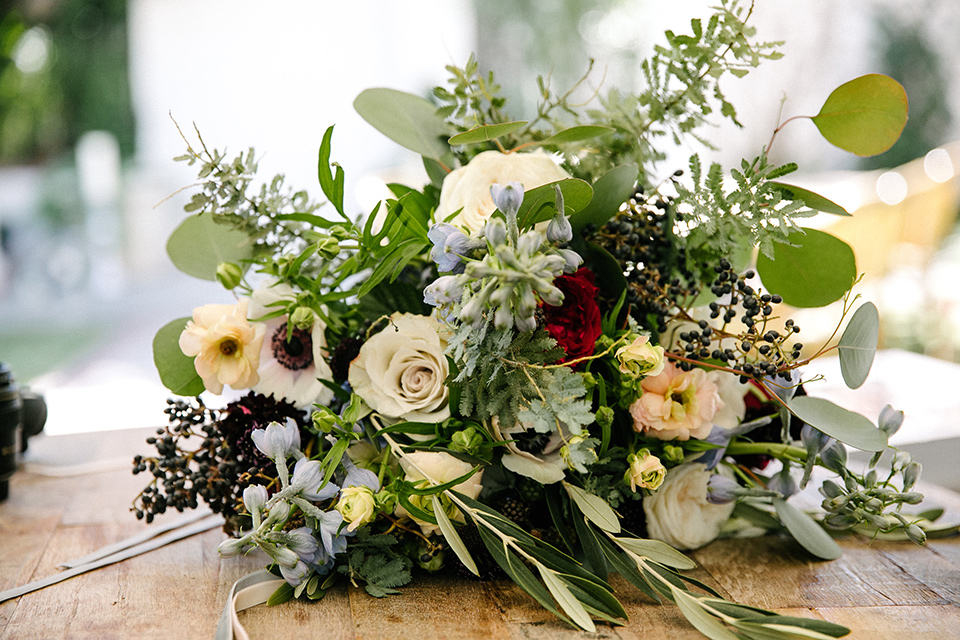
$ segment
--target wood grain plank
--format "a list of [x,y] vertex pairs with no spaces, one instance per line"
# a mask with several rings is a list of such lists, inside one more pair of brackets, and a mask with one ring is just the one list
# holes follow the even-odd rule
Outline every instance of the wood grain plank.
[[387,638],[394,640],[422,640],[426,637],[442,639],[479,639],[507,637],[508,627],[483,583],[463,580],[453,575],[417,575],[414,583],[403,589],[401,595],[379,599],[370,597],[363,589],[351,587],[348,593],[356,639]]
[[829,562],[817,561],[791,540],[781,536],[768,536],[749,540],[720,540],[694,553],[694,557],[738,602],[770,609],[786,608],[823,607],[949,604],[947,600],[904,571],[896,564],[858,543],[840,539],[845,554],[839,559]]
[[926,640],[960,640],[960,608],[946,605],[937,606],[905,606],[821,608],[817,610],[826,620],[847,626],[853,631],[846,637],[852,640],[904,640],[904,638]]

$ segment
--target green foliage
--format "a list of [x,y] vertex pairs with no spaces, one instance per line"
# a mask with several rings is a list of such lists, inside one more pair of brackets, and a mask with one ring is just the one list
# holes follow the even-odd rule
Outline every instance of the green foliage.
[[354,108],[365,120],[386,136],[401,145],[425,157],[437,160],[443,157],[447,150],[443,141],[449,136],[449,128],[435,113],[433,105],[423,98],[400,91],[384,88],[376,88],[363,91],[354,101]]
[[563,352],[543,329],[514,336],[509,332],[494,331],[491,326],[484,324],[478,327],[462,324],[448,344],[455,360],[462,367],[455,381],[461,385],[460,413],[482,421],[497,416],[504,427],[511,427],[519,421],[528,423],[540,433],[559,430],[558,421],[562,421],[572,433],[577,433],[593,420],[582,377],[566,367],[545,367],[563,357]]
[[338,565],[337,570],[355,582],[362,581],[367,592],[372,596],[379,597],[399,593],[396,589],[409,583],[412,578],[411,574],[412,560],[397,549],[399,542],[395,536],[386,534],[371,534],[366,528],[358,529],[356,537],[351,540],[345,556],[347,561]]
[[846,385],[852,389],[859,388],[865,381],[872,366],[876,351],[879,337],[880,323],[879,315],[876,307],[873,303],[867,302],[858,309],[851,318],[840,340],[838,347],[841,372]]
[[742,246],[759,246],[761,254],[772,258],[775,244],[791,242],[790,233],[798,228],[793,220],[816,215],[814,210],[804,207],[803,203],[785,198],[784,193],[774,179],[794,171],[797,165],[771,166],[763,154],[752,161],[743,160],[740,170],[731,170],[730,175],[736,186],[731,192],[725,189],[723,171],[719,164],[713,163],[705,175],[698,155],[693,155],[689,163],[692,186],[677,182],[677,210],[683,217],[681,228],[690,230],[686,236],[676,238],[677,243],[684,246],[687,257],[687,268],[696,274],[703,264],[715,264],[721,258],[735,255]]
[[832,144],[859,156],[870,156],[879,154],[890,148],[899,138],[907,122],[908,103],[906,93],[902,86],[890,77],[879,74],[869,74],[847,82],[832,92],[817,115],[811,118],[824,137]]
[[173,264],[181,271],[199,279],[216,280],[217,267],[222,262],[230,262],[240,265],[247,263],[253,256],[253,249],[249,237],[245,232],[221,223],[210,213],[201,213],[186,218],[171,235],[167,243],[167,252]]
[[204,385],[194,366],[194,359],[185,355],[180,348],[178,341],[181,334],[190,318],[179,318],[168,323],[157,332],[153,341],[153,349],[154,361],[163,384],[174,394],[184,396],[197,396],[204,391]]
[[847,410],[827,400],[808,396],[795,397],[788,403],[792,413],[813,427],[832,437],[853,447],[867,451],[882,451],[887,445],[887,436],[869,420],[859,414]]
[[757,270],[764,285],[769,292],[781,295],[786,304],[802,308],[821,307],[841,299],[854,285],[857,275],[855,257],[850,246],[833,235],[814,229],[801,229],[802,233],[788,235],[789,244],[783,243],[775,245],[770,255],[762,254],[757,258]]

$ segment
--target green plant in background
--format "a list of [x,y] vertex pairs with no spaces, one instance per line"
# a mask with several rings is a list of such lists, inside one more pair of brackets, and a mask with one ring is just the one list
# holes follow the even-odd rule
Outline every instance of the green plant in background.
[[134,147],[134,121],[129,92],[125,0],[66,0],[56,3],[37,3],[20,0],[0,17],[0,164],[32,163],[68,152],[84,132],[103,129],[115,135],[124,156],[130,156]]

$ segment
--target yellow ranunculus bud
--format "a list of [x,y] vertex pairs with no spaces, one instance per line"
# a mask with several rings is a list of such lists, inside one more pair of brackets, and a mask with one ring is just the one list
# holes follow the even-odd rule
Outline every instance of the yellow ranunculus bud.
[[643,449],[636,453],[629,455],[627,459],[629,466],[624,476],[624,481],[630,485],[632,491],[637,491],[638,488],[656,490],[663,482],[666,475],[666,469],[658,458],[650,454],[649,450]]
[[374,493],[368,486],[353,486],[343,488],[338,502],[335,508],[342,516],[345,522],[349,523],[347,530],[352,532],[358,527],[370,522],[376,513]]
[[665,364],[663,347],[651,345],[647,336],[638,336],[633,342],[618,349],[615,355],[620,363],[619,368],[621,373],[634,377],[659,375],[663,371]]

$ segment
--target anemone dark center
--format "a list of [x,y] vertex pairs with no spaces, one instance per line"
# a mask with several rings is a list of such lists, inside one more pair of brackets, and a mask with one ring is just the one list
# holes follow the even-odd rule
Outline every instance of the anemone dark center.
[[276,361],[289,370],[298,371],[313,365],[312,340],[310,332],[300,329],[294,329],[288,340],[287,325],[285,322],[275,330],[271,343],[273,354]]

